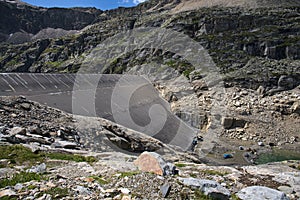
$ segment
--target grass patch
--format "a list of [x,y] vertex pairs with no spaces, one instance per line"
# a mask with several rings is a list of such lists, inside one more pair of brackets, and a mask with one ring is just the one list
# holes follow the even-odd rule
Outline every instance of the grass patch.
[[192,173],[192,174],[189,175],[193,178],[197,178],[197,174]]
[[132,171],[128,172],[121,172],[120,178],[128,177],[136,175],[140,173],[141,172],[135,171]]
[[181,168],[186,167],[188,165],[181,163],[176,163],[175,166]]
[[29,190],[32,190],[37,188],[38,187],[34,185],[30,185],[26,188]]
[[98,182],[100,185],[104,185],[109,183],[109,181],[104,179],[104,178],[96,176],[92,176],[88,177],[91,178]]
[[63,188],[55,187],[57,188],[52,188],[48,190],[41,193],[38,193],[40,194],[36,196],[39,197],[40,197],[44,195],[44,194],[48,194],[52,196],[52,199],[57,199],[57,200],[62,198],[68,196],[69,192],[67,188]]
[[214,200],[214,199],[206,195],[199,190],[194,190],[194,192],[195,200]]
[[21,172],[21,173],[13,175],[11,178],[8,178],[0,180],[0,188],[3,188],[7,186],[13,186],[17,184],[18,183],[23,183],[28,182],[33,180],[40,181],[44,179],[45,179],[45,177],[41,175],[34,173]]
[[222,172],[214,170],[203,170],[202,172],[209,175],[216,175],[223,176],[229,174],[226,172]]
[[81,155],[66,154],[62,153],[46,153],[45,156],[51,159],[64,160],[79,162],[85,162],[92,163],[96,161],[95,157],[91,156],[86,157]]
[[56,68],[60,66],[63,62],[64,61],[55,61],[51,62],[47,62],[46,65],[51,68]]
[[6,168],[7,166],[3,164],[0,164],[0,168]]
[[7,196],[3,196],[5,197],[1,197],[0,200],[17,200],[17,198],[15,197]]
[[234,194],[232,196],[231,194],[231,199],[234,200],[240,200],[238,196]]
[[62,160],[66,160],[78,162],[85,162],[92,163],[96,161],[96,158],[92,156],[84,157],[86,156],[63,153],[47,153],[43,152],[39,153],[33,153],[30,149],[25,147],[21,145],[13,145],[11,146],[0,146],[0,159],[7,159],[9,160],[11,164],[16,164],[20,165],[25,164],[30,164],[32,165],[38,163],[44,162],[46,158],[53,159]]
[[188,69],[184,71],[183,70],[183,75],[187,78],[189,78],[190,73],[194,70],[192,69]]
[[32,164],[33,163],[42,162],[44,159],[41,155],[33,153],[32,152],[30,149],[26,148],[21,145],[15,145],[11,146],[0,146],[0,159],[8,159],[10,163],[15,164],[21,164],[28,163]]

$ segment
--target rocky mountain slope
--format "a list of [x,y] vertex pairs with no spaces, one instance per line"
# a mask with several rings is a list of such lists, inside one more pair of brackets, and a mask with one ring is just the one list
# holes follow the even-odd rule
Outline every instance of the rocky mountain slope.
[[[174,2],[150,1],[133,8],[122,8],[104,12],[91,9],[50,9],[42,14],[33,15],[38,10],[43,8],[15,9],[14,12],[20,13],[25,12],[24,20],[20,20],[12,15],[7,15],[2,23],[4,27],[14,23],[5,23],[14,20],[20,25],[6,28],[4,34],[9,34],[13,31],[23,30],[27,33],[35,34],[43,28],[49,28],[80,29],[93,22],[97,22],[87,27],[74,35],[56,39],[47,39],[45,35],[55,35],[60,36],[68,33],[55,34],[44,31],[43,37],[35,37],[43,39],[33,42],[17,45],[2,43],[0,54],[0,71],[5,72],[76,72],[92,49],[108,38],[123,31],[141,27],[159,27],[171,29],[188,35],[208,50],[210,55],[218,66],[221,72],[226,74],[226,79],[231,82],[236,81],[246,86],[245,82],[251,82],[250,86],[258,89],[258,82],[271,88],[281,75],[289,75],[295,79],[295,85],[299,84],[299,71],[297,61],[300,57],[299,46],[299,8],[296,0],[288,7],[279,3],[279,7],[267,9],[263,8],[231,7],[212,7],[183,12],[173,13],[165,9],[159,10],[170,3],[174,6]],[[168,52],[153,55],[149,52],[146,60],[141,53],[145,50],[141,49],[127,55],[126,62],[112,62],[110,66],[112,72],[121,73],[129,66],[131,67],[153,61],[163,64],[167,64],[181,72],[189,73],[190,69],[185,69],[185,61],[171,60],[172,53]],[[45,20],[40,18],[49,18],[52,12],[58,12],[65,21],[57,20]],[[256,74],[256,66],[263,65],[265,70],[260,72],[261,78],[248,76],[248,74]],[[23,24],[18,23],[26,20],[31,22],[36,20],[37,24],[27,27]],[[76,15],[80,11],[79,18],[66,18],[62,15]],[[15,6],[15,4],[0,2],[6,6]]]
[[[18,1],[1,0],[0,13],[8,13],[0,19],[1,34],[0,55],[0,72],[25,72],[74,73],[89,67],[96,72],[146,75],[161,94],[170,104],[172,112],[193,127],[199,129],[198,142],[193,152],[186,152],[104,119],[97,119],[98,124],[90,124],[90,118],[67,114],[55,109],[18,97],[0,97],[0,104],[0,182],[0,197],[26,199],[71,199],[76,197],[90,199],[161,199],[165,197],[171,199],[258,199],[273,199],[300,199],[299,161],[287,161],[260,165],[256,164],[276,161],[300,159],[300,28],[300,4],[298,0],[281,1],[273,0],[256,1],[230,0],[199,1],[191,0],[151,0],[132,8],[122,8],[106,11],[100,11],[92,8],[48,9],[31,6]],[[152,46],[158,42],[141,40],[143,44],[132,49],[129,43],[124,49],[121,40],[108,40],[127,30],[126,35],[135,42],[129,35],[141,27],[151,31],[153,27],[181,32],[206,49],[208,54],[195,53],[201,58],[206,55],[216,64],[215,70],[222,80],[220,85],[209,81],[207,75],[185,57]],[[145,166],[137,166],[139,154],[144,151],[159,152],[168,163],[163,162],[161,157],[155,154],[146,159],[148,166],[157,166],[157,162],[162,165],[155,169],[142,170]],[[216,101],[222,98],[224,106],[219,110],[214,109]],[[101,52],[108,52],[104,68],[101,64]],[[218,85],[225,95],[219,97],[214,85]],[[162,36],[159,46],[168,46]],[[185,46],[178,45],[187,52],[192,51]],[[116,46],[118,51],[109,52],[110,48]],[[14,146],[10,144],[20,144],[26,147]],[[212,144],[211,149],[207,148],[207,143]],[[172,163],[177,166],[177,175]],[[28,158],[27,162],[18,154]],[[203,65],[208,63],[204,58]],[[56,16],[64,20],[56,20]],[[266,187],[251,187],[258,185]]]
[[[35,7],[24,3],[20,1],[14,1],[0,0],[0,10],[1,14],[0,25],[0,42],[7,40],[12,43],[19,43],[26,42],[30,41],[31,37],[39,32],[44,29],[49,28],[57,29],[58,28],[66,30],[79,30],[90,24],[91,24],[97,21],[97,17],[103,12],[94,8],[74,8],[70,9],[58,8],[54,8],[46,9],[48,8]],[[42,38],[37,36],[33,39],[40,39]],[[50,33],[48,37],[52,37]]]

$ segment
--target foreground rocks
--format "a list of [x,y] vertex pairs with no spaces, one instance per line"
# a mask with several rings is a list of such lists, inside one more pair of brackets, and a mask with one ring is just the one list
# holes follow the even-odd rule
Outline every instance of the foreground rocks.
[[[38,172],[43,176],[40,180],[34,180],[15,184],[1,188],[0,193],[2,197],[6,196],[11,198],[16,197],[20,199],[53,199],[57,198],[64,199],[123,199],[161,199],[164,197],[167,199],[200,199],[206,196],[212,197],[215,199],[232,199],[235,195],[241,199],[269,199],[295,200],[299,199],[299,185],[280,181],[277,177],[283,177],[281,173],[278,169],[284,170],[286,174],[290,174],[289,181],[292,177],[296,180],[299,176],[299,172],[300,162],[286,162],[255,166],[255,170],[247,167],[210,166],[203,164],[198,164],[183,162],[179,162],[175,163],[178,171],[178,175],[169,175],[163,176],[152,173],[144,172],[138,170],[134,163],[137,157],[115,152],[116,153],[93,153],[97,161],[90,163],[59,160],[47,159],[44,164],[33,165],[32,169],[42,168],[47,170]],[[24,166],[18,166],[16,165],[11,168],[0,168],[0,181],[9,177],[24,170]],[[288,194],[278,191],[283,187],[289,187],[293,192]],[[263,174],[267,169],[268,173]]]

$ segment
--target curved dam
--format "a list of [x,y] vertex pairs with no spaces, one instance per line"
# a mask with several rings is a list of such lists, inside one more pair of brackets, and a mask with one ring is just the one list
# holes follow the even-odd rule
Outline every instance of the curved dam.
[[167,144],[175,145],[180,147],[184,150],[188,150],[191,146],[193,140],[196,135],[196,130],[187,125],[170,111],[170,105],[165,100],[161,98],[157,90],[153,87],[152,83],[142,76],[119,75],[89,74],[55,74],[11,73],[0,74],[0,96],[15,96],[20,95],[24,96],[28,99],[59,109],[72,114],[93,117],[100,117],[117,123],[134,130],[151,136]]

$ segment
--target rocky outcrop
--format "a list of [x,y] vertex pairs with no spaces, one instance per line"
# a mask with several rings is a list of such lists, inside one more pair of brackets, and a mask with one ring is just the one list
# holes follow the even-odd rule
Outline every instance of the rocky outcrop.
[[[0,0],[0,11],[3,15],[0,20],[0,32],[3,36],[2,39],[8,39],[12,42],[22,42],[13,38],[19,32],[19,37],[26,39],[26,34],[35,34],[43,29],[48,28],[60,28],[66,30],[79,30],[96,21],[98,16],[103,12],[94,8],[74,8],[70,9],[58,8],[48,8],[35,7],[28,4],[23,3],[19,1],[12,1]],[[24,34],[21,36],[20,34]],[[27,42],[26,40],[23,42]]]
[[[231,8],[214,7],[210,8],[202,8],[198,11],[192,11],[169,14],[167,12],[150,9],[154,6],[161,8],[173,2],[150,1],[133,8],[123,8],[107,11],[100,15],[101,11],[93,11],[77,9],[61,9],[61,12],[78,12],[91,13],[100,17],[91,25],[86,27],[78,34],[50,40],[45,38],[61,36],[75,31],[63,31],[56,28],[68,30],[79,29],[74,26],[69,28],[56,25],[43,26],[34,32],[16,30],[17,33],[12,35],[18,43],[30,40],[30,38],[43,39],[42,41],[19,45],[1,45],[0,52],[0,71],[5,72],[76,72],[85,60],[86,55],[96,46],[106,39],[120,32],[141,27],[162,27],[184,33],[198,42],[209,51],[210,55],[216,63],[220,70],[225,76],[225,81],[229,84],[239,84],[256,90],[260,85],[271,88],[277,86],[277,82],[281,76],[287,76],[299,81],[298,65],[296,61],[300,58],[299,51],[299,38],[297,34],[299,30],[297,19],[299,15],[299,6],[275,9],[271,8],[267,10],[261,8],[246,10],[237,7]],[[188,77],[194,67],[183,59],[177,59],[172,52],[153,51],[144,49],[134,51],[113,60],[106,73],[123,73],[130,68],[145,64],[149,64],[153,61],[159,65],[167,65]],[[195,87],[199,94],[207,87],[198,80],[193,80]],[[42,51],[33,51],[36,47]],[[298,81],[295,81],[294,87],[298,85]],[[82,28],[88,24],[78,26]],[[142,14],[148,10],[147,15]],[[68,22],[69,26],[73,23]],[[44,29],[49,27],[53,29]]]
[[[41,150],[84,150],[86,146],[96,151],[123,151],[132,152],[155,151],[161,150],[165,148],[171,150],[166,145],[157,140],[142,133],[135,131],[101,118],[91,120],[97,123],[94,125],[88,125],[89,117],[75,116],[29,101],[22,97],[12,98],[14,97],[0,97],[0,114],[1,118],[0,127],[0,143],[19,144],[23,144],[29,147],[34,151]],[[96,143],[97,140],[100,144]]]

